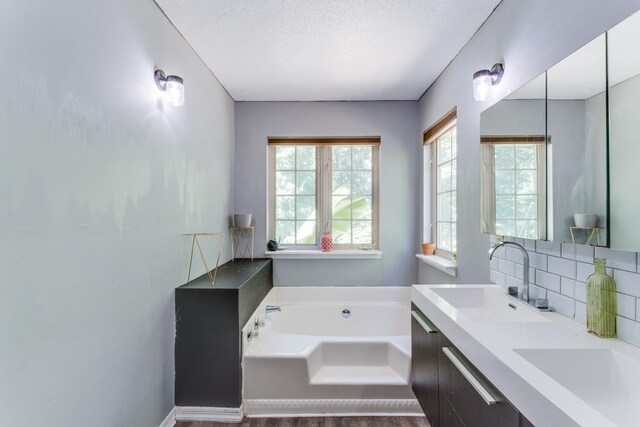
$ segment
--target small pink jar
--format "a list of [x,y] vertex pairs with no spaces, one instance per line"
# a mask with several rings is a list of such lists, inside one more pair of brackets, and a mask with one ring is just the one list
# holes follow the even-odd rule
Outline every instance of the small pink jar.
[[328,233],[323,233],[321,236],[320,247],[322,252],[329,252],[333,250],[332,234]]

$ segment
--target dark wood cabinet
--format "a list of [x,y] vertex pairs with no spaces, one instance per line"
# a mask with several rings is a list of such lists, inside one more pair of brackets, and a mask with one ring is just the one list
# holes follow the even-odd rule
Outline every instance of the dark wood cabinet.
[[465,357],[419,309],[412,304],[412,388],[424,412],[432,426],[441,427],[531,427],[531,425],[518,411]]
[[417,354],[421,357],[413,357],[412,362],[411,381],[413,390],[431,426],[432,427],[439,427],[439,421],[438,362],[439,342],[437,329],[424,317],[420,311],[412,307],[412,322],[411,326],[412,336],[412,354]]

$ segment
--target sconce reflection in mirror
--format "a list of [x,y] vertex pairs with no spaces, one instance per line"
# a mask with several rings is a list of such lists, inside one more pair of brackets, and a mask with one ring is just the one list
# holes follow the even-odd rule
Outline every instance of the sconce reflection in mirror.
[[502,63],[497,63],[489,70],[487,69],[478,71],[473,74],[473,81],[474,99],[477,101],[485,101],[489,96],[492,86],[496,85],[500,82],[504,72],[504,67]]
[[184,88],[184,83],[181,77],[174,75],[166,75],[162,70],[158,69],[154,71],[154,76],[156,84],[161,91],[165,92],[165,99],[172,105],[178,107],[183,106],[185,101]]

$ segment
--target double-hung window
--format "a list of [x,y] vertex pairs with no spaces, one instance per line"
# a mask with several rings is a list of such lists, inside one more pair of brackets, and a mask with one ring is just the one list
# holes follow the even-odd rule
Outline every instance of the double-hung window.
[[269,206],[268,237],[285,246],[294,246],[300,249],[313,249],[318,247],[322,233],[331,233],[334,247],[338,249],[379,248],[378,233],[378,216],[379,196],[378,191],[379,137],[343,138],[275,138],[268,138],[269,164]]
[[431,184],[425,186],[425,205],[428,221],[425,221],[425,239],[436,243],[437,254],[454,258],[457,250],[457,142],[456,111],[454,109],[425,132],[424,137],[425,149],[424,153],[426,182]]

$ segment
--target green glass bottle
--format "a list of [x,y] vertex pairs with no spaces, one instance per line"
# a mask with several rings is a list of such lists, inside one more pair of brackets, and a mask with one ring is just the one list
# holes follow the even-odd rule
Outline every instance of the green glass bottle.
[[598,336],[609,338],[616,337],[616,284],[613,278],[607,275],[605,267],[606,263],[605,259],[595,258],[595,272],[587,278],[587,331]]

